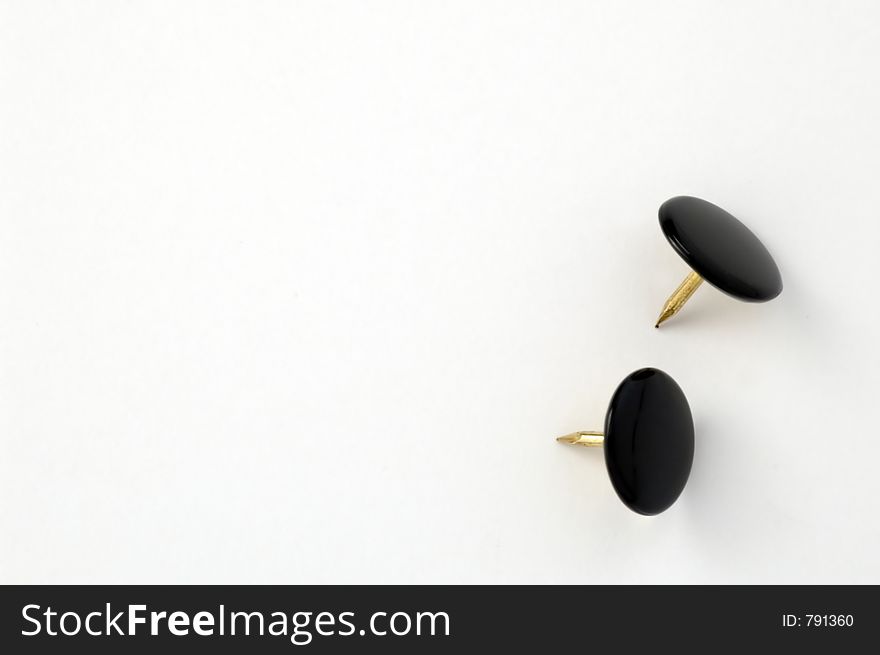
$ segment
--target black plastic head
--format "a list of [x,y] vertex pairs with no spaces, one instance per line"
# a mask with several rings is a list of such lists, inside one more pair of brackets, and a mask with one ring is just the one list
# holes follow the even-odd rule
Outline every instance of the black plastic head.
[[605,422],[604,452],[606,464],[611,481],[620,499],[633,511],[646,515],[659,514],[671,506],[682,492],[688,479],[694,455],[694,427],[691,413],[686,397],[678,385],[668,374],[653,368],[645,368],[633,372],[620,383],[610,402]]
[[659,220],[663,233],[676,251],[692,269],[708,282],[723,292],[744,301],[763,302],[773,299],[781,293],[783,287],[780,272],[768,250],[754,234],[736,218],[716,205],[698,198],[687,196],[678,196],[668,200],[659,208]]

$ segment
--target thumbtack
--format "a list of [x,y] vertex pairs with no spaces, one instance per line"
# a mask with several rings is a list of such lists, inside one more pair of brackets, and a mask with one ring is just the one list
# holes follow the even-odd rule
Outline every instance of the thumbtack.
[[750,302],[766,302],[780,295],[783,286],[779,269],[766,247],[742,222],[718,206],[696,197],[678,196],[665,201],[659,209],[659,220],[662,231],[672,247],[692,270],[668,299],[654,326],[658,327],[680,311],[704,280],[721,291],[740,300]]

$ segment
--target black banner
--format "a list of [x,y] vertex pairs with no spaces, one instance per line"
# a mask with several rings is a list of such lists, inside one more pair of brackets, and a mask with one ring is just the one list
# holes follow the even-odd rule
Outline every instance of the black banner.
[[614,649],[619,653],[647,647],[653,652],[713,650],[717,647],[797,649],[801,651],[852,652],[875,642],[880,634],[880,587],[805,586],[775,587],[736,586],[668,587],[547,586],[483,587],[448,586],[10,586],[0,589],[1,651],[8,653],[78,652],[101,653],[190,653],[194,651],[268,653],[321,652],[451,652],[460,648],[525,649],[551,652],[572,649]]

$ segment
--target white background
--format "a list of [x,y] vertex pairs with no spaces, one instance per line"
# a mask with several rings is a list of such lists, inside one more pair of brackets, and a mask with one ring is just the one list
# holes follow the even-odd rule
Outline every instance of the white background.
[[[880,439],[878,435],[880,231],[880,3],[873,2],[2,2],[0,29],[0,574],[1,582],[332,583],[855,583],[880,582]],[[598,450],[560,446],[553,437],[578,429],[600,429],[611,392],[626,373],[648,364],[668,371],[689,395],[698,442],[691,480],[676,506],[656,518],[638,517],[616,499]],[[664,199],[679,194],[701,195],[740,216],[766,242],[784,274],[784,294],[764,306],[738,303],[705,284],[681,314],[657,331],[653,319],[687,270],[660,233],[655,212]]]

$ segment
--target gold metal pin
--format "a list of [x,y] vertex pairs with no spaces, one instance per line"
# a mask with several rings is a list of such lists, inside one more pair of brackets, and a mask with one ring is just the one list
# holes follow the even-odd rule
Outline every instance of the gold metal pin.
[[590,447],[602,447],[604,443],[604,436],[603,432],[595,431],[580,431],[558,437],[557,441],[564,443],[575,445],[580,445]]
[[684,305],[701,285],[703,278],[692,270],[685,279],[668,299],[661,312],[654,327],[658,329],[661,324],[679,312]]

